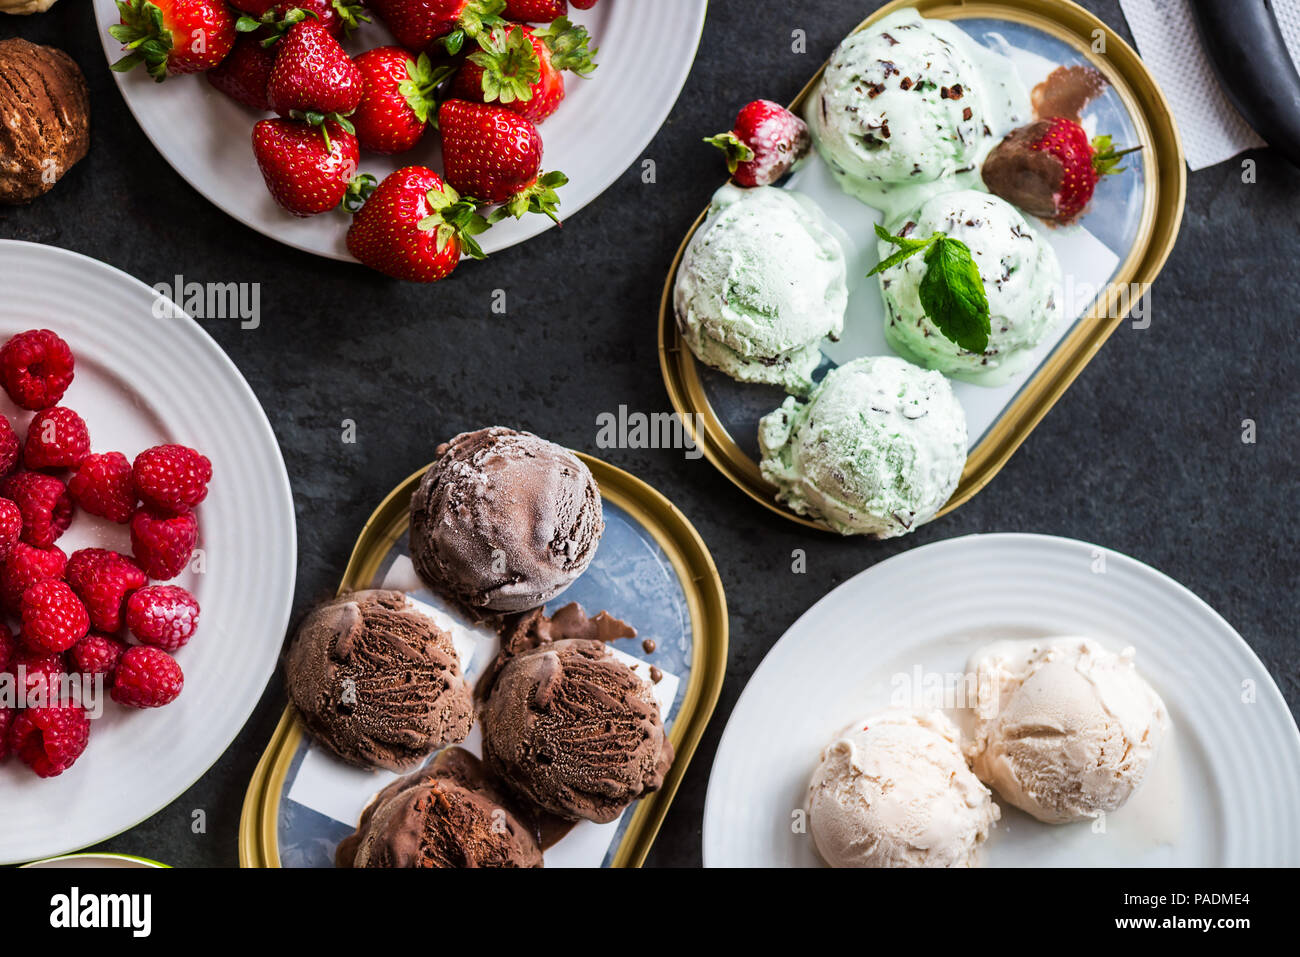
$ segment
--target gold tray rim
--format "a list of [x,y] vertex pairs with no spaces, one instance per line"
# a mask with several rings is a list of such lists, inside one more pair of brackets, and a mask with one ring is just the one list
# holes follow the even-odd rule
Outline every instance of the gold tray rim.
[[[591,470],[604,498],[625,511],[648,530],[668,558],[683,587],[692,626],[692,676],[676,720],[669,735],[677,755],[660,789],[637,803],[611,864],[615,867],[640,867],[647,855],[717,704],[725,674],[729,641],[729,618],[723,586],[709,548],[693,525],[669,499],[647,483],[628,472],[584,453],[574,452]],[[241,867],[280,867],[277,825],[280,801],[290,765],[305,732],[292,707],[287,705],[248,785],[239,825],[239,858]],[[339,593],[369,584],[391,545],[406,531],[410,495],[428,468],[428,464],[401,481],[374,510],[359,535],[338,588]]]
[[[914,7],[922,13],[946,19],[993,17],[1033,25],[1076,48],[1105,73],[1137,126],[1142,142],[1156,146],[1143,150],[1144,171],[1148,182],[1137,239],[1114,277],[968,457],[958,486],[935,520],[962,505],[984,488],[997,474],[1129,314],[1127,291],[1134,282],[1147,287],[1157,278],[1176,242],[1185,207],[1186,165],[1180,134],[1165,96],[1136,52],[1106,23],[1071,0],[891,0],[849,32],[857,32],[901,8]],[[718,418],[704,392],[697,361],[680,336],[671,306],[672,291],[684,250],[707,214],[707,206],[690,226],[671,263],[660,299],[658,331],[659,368],[672,406],[707,459],[738,489],[768,510],[804,527],[836,534],[825,522],[799,515],[775,500],[776,488],[762,478],[757,462],[744,454]],[[825,61],[789,106],[797,112],[823,74]],[[1092,54],[1084,37],[1093,37],[1100,30],[1108,52]]]

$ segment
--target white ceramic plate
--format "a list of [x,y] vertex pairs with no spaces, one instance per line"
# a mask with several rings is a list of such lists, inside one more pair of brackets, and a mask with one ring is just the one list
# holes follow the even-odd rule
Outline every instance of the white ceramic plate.
[[[544,169],[561,169],[571,180],[561,191],[561,218],[569,218],[604,191],[640,154],[669,113],[691,68],[705,17],[706,0],[605,0],[589,11],[570,10],[570,19],[587,27],[599,49],[598,67],[588,80],[566,75],[566,101],[539,127],[544,143]],[[146,135],[178,173],[209,200],[241,222],[294,248],[339,260],[354,261],[344,246],[349,217],[340,211],[302,219],[283,211],[264,188],[251,146],[251,127],[263,115],[236,103],[212,87],[203,76],[173,77],[158,85],[141,68],[126,74],[114,73],[121,92]],[[415,150],[392,157],[363,154],[360,167],[380,179],[401,166],[416,164],[442,169],[437,135],[427,134]],[[548,217],[530,214],[524,220],[501,223],[479,239],[488,254],[531,238],[553,225]],[[120,20],[113,0],[93,0],[99,29],[109,63],[121,58],[121,46],[107,31]],[[394,41],[374,16],[345,44],[351,56]]]
[[839,586],[804,614],[769,652],[738,701],[725,730],[711,773],[702,829],[705,866],[817,866],[820,862],[810,836],[793,828],[820,751],[840,729],[888,702],[895,691],[920,677],[961,673],[968,654],[990,640],[1070,634],[1094,636],[1112,649],[1135,646],[1138,668],[1164,698],[1174,725],[1174,748],[1162,748],[1141,791],[1098,832],[1091,824],[1047,826],[1003,804],[1003,817],[983,850],[983,863],[992,866],[1295,866],[1300,864],[1300,733],[1276,684],[1240,636],[1202,600],[1158,571],[1123,555],[1077,541],[1037,535],[1001,534],[971,536],[925,546],[884,561]]
[[[77,360],[75,378],[63,401],[86,419],[94,451],[120,450],[130,458],[146,447],[169,441],[194,446],[212,459],[214,474],[208,497],[197,509],[207,570],[201,575],[188,570],[173,581],[193,591],[203,609],[197,635],[176,657],[186,676],[181,698],[161,710],[137,711],[106,702],[103,717],[92,722],[89,747],[70,771],[44,781],[11,756],[0,769],[0,864],[51,856],[93,844],[140,822],[178,797],[218,759],[244,725],[273,673],[290,614],[296,570],[296,538],[292,498],[284,464],[271,427],[248,384],[213,340],[190,317],[154,318],[154,290],[108,265],[65,250],[36,244],[0,241],[0,342],[25,328],[52,328],[68,342]],[[126,528],[79,512],[58,545],[66,552],[93,545],[131,551]],[[0,409],[23,435],[29,418],[0,393]]]

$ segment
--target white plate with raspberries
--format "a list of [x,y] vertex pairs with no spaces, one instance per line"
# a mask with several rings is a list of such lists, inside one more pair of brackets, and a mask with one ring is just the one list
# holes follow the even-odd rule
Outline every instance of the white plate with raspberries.
[[[543,144],[542,171],[563,171],[569,182],[559,189],[559,218],[568,219],[593,200],[637,160],[670,111],[689,72],[702,30],[708,0],[582,0],[586,10],[560,0],[510,0],[520,20],[523,12],[558,5],[572,22],[589,30],[597,67],[586,77],[565,73],[565,96],[555,112],[536,125]],[[144,66],[115,74],[123,96],[147,136],[181,176],[216,205],[246,225],[299,250],[344,261],[355,261],[344,242],[351,217],[339,208],[301,218],[280,207],[265,186],[251,142],[254,123],[273,114],[242,105],[216,89],[200,74],[166,76],[165,82],[155,82]],[[444,172],[438,132],[430,128],[413,148],[388,156],[362,150],[356,168],[381,180],[397,168],[418,164]],[[554,225],[548,216],[532,214],[499,222],[477,239],[488,255],[533,237]],[[353,59],[370,49],[394,43],[393,34],[403,32],[400,24],[390,30],[374,10],[342,43]],[[123,44],[108,32],[121,20],[115,0],[93,0],[99,29],[110,64],[123,57]],[[467,0],[445,0],[447,10],[465,8]],[[403,8],[399,0],[375,0],[377,6]],[[240,7],[257,8],[258,0],[244,0]],[[477,43],[471,38],[461,50],[461,57]],[[188,34],[196,24],[185,22],[178,26]]]
[[[0,320],[0,604],[0,812],[9,825],[0,830],[0,864],[25,861],[86,847],[137,824],[178,797],[215,762],[242,729],[274,671],[291,608],[296,568],[296,537],[292,497],[283,461],[267,418],[241,374],[202,328],[149,287],[114,268],[64,249],[0,240],[0,271],[7,279]],[[49,697],[49,674],[76,675]]]

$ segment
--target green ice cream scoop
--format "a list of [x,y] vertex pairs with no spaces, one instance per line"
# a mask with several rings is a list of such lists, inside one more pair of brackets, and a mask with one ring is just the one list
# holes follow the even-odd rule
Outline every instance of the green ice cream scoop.
[[759,422],[760,472],[778,488],[777,499],[799,514],[823,520],[840,533],[886,538],[904,535],[935,516],[957,487],[967,455],[966,417],[946,378],[892,356],[858,358],[829,372],[805,403],[792,397]]
[[848,299],[844,248],[836,228],[815,203],[798,193],[769,186],[744,189],[728,184],[716,191],[707,216],[690,241],[678,269],[673,296],[676,319],[684,340],[698,359],[740,381],[776,385],[803,395],[812,387],[812,374],[821,361],[820,341],[840,335]]

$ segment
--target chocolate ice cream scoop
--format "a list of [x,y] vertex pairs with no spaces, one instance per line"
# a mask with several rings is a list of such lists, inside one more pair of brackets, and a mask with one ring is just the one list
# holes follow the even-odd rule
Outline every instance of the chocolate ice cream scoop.
[[412,768],[440,746],[465,740],[472,723],[472,692],[462,676],[452,638],[397,591],[369,590],[344,595],[313,610],[301,625],[285,659],[289,694],[310,734],[350,764],[401,771]]
[[570,639],[545,644],[508,659],[498,672],[482,711],[484,763],[516,793],[547,812],[571,820],[583,819],[610,822],[635,799],[660,787],[673,758],[673,747],[667,739],[651,687],[598,641]]
[[599,489],[588,468],[569,451],[531,434],[495,427],[459,435],[437,448],[437,458],[423,478],[411,501],[410,551],[415,568],[426,584],[473,609],[494,612],[516,612],[542,605],[569,586],[590,565],[604,527]]
[[31,43],[18,37],[0,41],[0,160],[0,203],[23,204],[47,192],[87,151],[89,144],[89,95],[84,76],[74,60],[61,50]]
[[449,748],[441,752],[429,766],[388,785],[364,811],[356,833],[342,841],[335,852],[338,867],[380,868],[543,867],[542,852],[531,826],[509,798],[486,776],[478,759],[462,748]]

